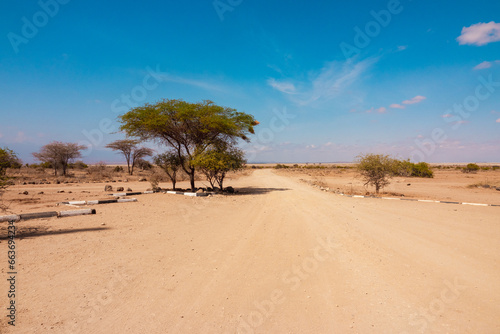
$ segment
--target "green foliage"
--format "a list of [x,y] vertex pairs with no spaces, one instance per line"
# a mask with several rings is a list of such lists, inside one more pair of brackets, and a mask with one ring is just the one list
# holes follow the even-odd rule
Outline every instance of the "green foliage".
[[0,176],[6,175],[5,174],[7,169],[10,168],[21,168],[22,165],[21,162],[14,151],[6,147],[2,148],[0,148]]
[[496,170],[500,169],[500,166],[492,166],[492,170]]
[[277,164],[273,167],[276,169],[285,169],[290,168],[290,167],[284,164]]
[[379,190],[386,186],[390,183],[389,180],[394,172],[394,160],[387,155],[375,154],[361,154],[356,158],[358,172],[360,173],[365,182],[364,186],[369,185],[373,185],[376,189],[376,193],[379,193]]
[[433,172],[430,168],[429,164],[428,164],[424,162],[419,162],[421,163],[413,164],[412,168],[412,172],[411,176],[418,177],[433,178]]
[[232,146],[225,146],[223,147],[217,147],[211,148],[196,156],[196,157],[193,161],[194,165],[200,168],[207,178],[213,188],[216,181],[222,191],[223,189],[223,182],[227,172],[239,170],[243,168],[246,162],[244,158],[244,152],[237,148]]
[[433,172],[430,168],[429,164],[422,162],[416,164],[411,162],[408,160],[401,160],[393,159],[393,176],[412,177],[422,177],[433,178]]
[[[77,161],[69,164],[69,168],[81,170],[89,168],[88,167],[88,165],[83,162],[84,161],[79,160]],[[43,167],[46,168],[50,168],[51,166],[49,167]]]
[[197,103],[191,103],[180,100],[171,100],[165,99],[153,104],[146,103],[142,106],[134,108],[120,117],[121,126],[120,130],[124,131],[127,135],[145,140],[155,140],[173,148],[180,158],[185,157],[185,162],[182,166],[183,170],[190,176],[191,187],[194,192],[195,187],[194,180],[196,165],[194,161],[197,155],[202,154],[211,147],[223,144],[235,145],[238,139],[249,141],[248,134],[254,132],[254,128],[258,123],[251,115],[228,108],[216,105],[211,101],[205,101]]
[[179,157],[175,152],[171,151],[170,152],[166,152],[155,157],[154,158],[154,163],[160,167],[169,177],[172,183],[173,190],[175,190],[176,186],[177,174],[178,170],[183,166],[184,157]]
[[473,173],[477,172],[480,168],[477,164],[473,163],[468,163],[466,167],[462,169],[462,172],[467,173]]
[[148,161],[144,159],[140,158],[141,159],[137,159],[135,165],[137,165],[140,169],[145,170],[151,170],[153,167],[153,165]]

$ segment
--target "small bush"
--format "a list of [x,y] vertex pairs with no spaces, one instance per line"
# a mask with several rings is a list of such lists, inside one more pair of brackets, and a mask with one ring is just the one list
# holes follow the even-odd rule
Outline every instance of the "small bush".
[[116,166],[113,170],[113,171],[118,173],[119,172],[123,172],[124,170],[122,166]]
[[465,173],[476,173],[480,168],[477,164],[473,163],[469,163],[466,167],[461,170]]
[[433,172],[430,168],[429,164],[422,162],[416,164],[411,162],[408,160],[399,160],[395,159],[393,163],[393,176],[412,177],[420,177],[433,178]]
[[276,169],[285,169],[289,168],[289,166],[282,164],[277,164],[273,167]]
[[88,168],[88,167],[89,166],[82,161],[80,160],[73,163],[70,163],[68,166],[69,168],[74,169],[82,170]]

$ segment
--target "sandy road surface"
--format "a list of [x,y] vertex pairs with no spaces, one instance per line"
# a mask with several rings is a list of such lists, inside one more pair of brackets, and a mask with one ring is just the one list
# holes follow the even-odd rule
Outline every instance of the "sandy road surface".
[[[15,330],[6,324],[2,313],[1,332],[14,333],[455,333],[500,333],[500,207],[475,207],[430,203],[347,198],[323,192],[268,170],[257,170],[250,176],[231,183],[243,192],[234,196],[203,198],[159,194],[138,196],[139,202],[96,206],[98,214],[94,216],[53,219],[29,223],[38,226],[38,233],[18,240],[17,320]],[[1,263],[0,298],[3,311],[7,301],[6,264]],[[2,262],[6,262],[6,242],[4,238],[0,243]]]

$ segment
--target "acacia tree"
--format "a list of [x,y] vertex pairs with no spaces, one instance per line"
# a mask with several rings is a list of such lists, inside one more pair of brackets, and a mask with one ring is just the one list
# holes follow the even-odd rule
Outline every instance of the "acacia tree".
[[129,174],[133,176],[133,171],[135,166],[139,159],[149,156],[153,156],[153,150],[149,148],[143,147],[137,147],[140,141],[132,139],[126,139],[122,140],[117,140],[105,146],[115,151],[121,152],[124,156],[126,160]]
[[21,163],[15,152],[10,149],[6,147],[2,148],[0,148],[0,176],[5,176],[6,172],[8,168],[19,168],[21,167]]
[[244,152],[233,146],[225,146],[221,147],[217,147],[211,148],[196,157],[194,161],[195,165],[200,168],[210,183],[213,189],[216,181],[221,191],[224,191],[223,182],[226,175],[229,171],[233,171],[240,170],[245,165]]
[[175,192],[176,186],[177,172],[181,169],[182,161],[179,157],[175,151],[169,151],[171,152],[166,152],[155,157],[154,158],[154,163],[164,170],[164,171],[169,177],[172,183],[172,188]]
[[66,173],[69,163],[73,160],[81,157],[81,152],[79,152],[87,147],[73,143],[65,143],[57,141],[53,142],[43,146],[38,153],[32,153],[34,157],[38,160],[42,162],[48,162],[53,166],[54,170],[54,175],[57,176],[57,172],[58,168],[62,168],[62,175],[66,175]]
[[387,155],[375,154],[366,154],[364,155],[359,155],[357,158],[357,169],[365,181],[364,186],[371,185],[375,186],[377,195],[380,189],[386,186],[390,183],[389,179],[392,177],[394,170],[394,159]]
[[218,106],[211,101],[205,101],[197,103],[191,103],[180,100],[171,100],[165,99],[153,104],[147,104],[134,108],[119,117],[122,124],[120,130],[124,131],[128,136],[137,137],[143,140],[155,140],[172,148],[182,162],[181,167],[190,179],[191,190],[195,192],[195,175],[196,167],[193,161],[197,154],[201,154],[211,146],[220,143],[236,143],[238,139],[249,141],[248,134],[254,132],[253,127],[258,124],[252,115],[236,111],[235,109]]

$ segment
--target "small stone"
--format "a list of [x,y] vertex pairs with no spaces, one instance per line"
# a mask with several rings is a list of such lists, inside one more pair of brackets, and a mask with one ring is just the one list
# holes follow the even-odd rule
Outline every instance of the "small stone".
[[57,193],[64,193],[66,191],[62,190],[58,190],[60,191],[57,191]]
[[111,185],[105,185],[104,191],[108,192],[113,191],[113,189]]
[[127,192],[132,192],[133,191],[129,186],[127,189]]
[[119,193],[120,192],[124,191],[124,187],[119,187],[116,189]]

